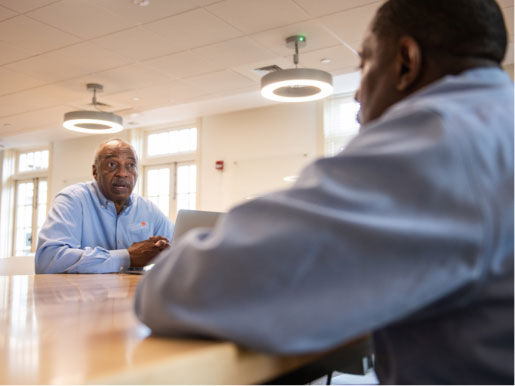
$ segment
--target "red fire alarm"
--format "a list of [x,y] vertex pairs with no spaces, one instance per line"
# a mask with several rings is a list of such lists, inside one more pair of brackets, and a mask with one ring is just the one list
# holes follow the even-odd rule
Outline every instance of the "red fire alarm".
[[215,165],[215,169],[218,170],[222,171],[224,168],[224,161],[222,160],[218,160],[220,161],[216,161]]

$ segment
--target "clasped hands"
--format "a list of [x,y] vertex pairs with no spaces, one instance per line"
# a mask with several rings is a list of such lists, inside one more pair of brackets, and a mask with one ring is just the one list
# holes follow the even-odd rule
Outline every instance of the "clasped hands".
[[165,248],[169,247],[169,241],[166,237],[160,236],[152,236],[147,240],[133,243],[128,249],[130,260],[131,267],[143,267],[147,265],[151,260]]

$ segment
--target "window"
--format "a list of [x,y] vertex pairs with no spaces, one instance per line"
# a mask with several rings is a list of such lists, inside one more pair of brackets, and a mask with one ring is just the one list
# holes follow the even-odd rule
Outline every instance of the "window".
[[192,126],[169,129],[148,131],[143,134],[144,156],[140,163],[143,167],[143,184],[142,189],[143,196],[155,203],[169,218],[175,218],[178,210],[183,209],[196,209],[197,195],[197,168],[196,164],[198,135],[196,126]]
[[35,253],[37,242],[37,236],[41,228],[46,217],[47,209],[47,179],[46,174],[48,169],[49,159],[49,151],[44,149],[32,151],[18,152],[16,159],[16,168],[13,176],[14,188],[14,214],[12,254],[17,256],[24,255],[29,255]]
[[156,204],[168,217],[175,218],[177,211],[181,209],[196,209],[196,165],[192,162],[175,162],[175,163],[153,166],[149,166],[145,168],[145,187],[144,196]]
[[49,154],[48,150],[43,150],[39,151],[26,152],[20,153],[18,159],[18,172],[25,172],[37,170],[48,170],[48,164]]
[[343,150],[349,141],[358,133],[360,125],[357,120],[357,116],[359,109],[359,104],[354,100],[352,95],[335,96],[327,100],[324,109],[324,156],[332,156]]
[[171,130],[163,132],[148,134],[147,139],[147,146],[146,153],[148,157],[172,154],[192,152],[196,151],[197,145],[197,128],[186,128],[188,129]]
[[35,178],[30,180],[21,180],[16,182],[15,215],[14,240],[14,249],[13,254],[17,256],[29,255],[35,252],[38,234],[46,217],[47,201],[47,180],[42,178]]

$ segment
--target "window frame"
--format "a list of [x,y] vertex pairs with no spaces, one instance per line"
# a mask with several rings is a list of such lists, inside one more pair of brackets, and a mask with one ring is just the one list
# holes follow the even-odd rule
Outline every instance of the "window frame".
[[[45,219],[49,209],[49,202],[50,184],[51,180],[50,171],[52,160],[52,146],[40,146],[38,147],[31,147],[10,149],[4,152],[4,162],[8,168],[4,168],[5,176],[3,177],[2,196],[2,213],[6,214],[7,221],[2,220],[2,224],[1,237],[5,237],[5,240],[9,240],[0,252],[6,256],[14,256],[16,249],[15,241],[16,233],[16,220],[18,183],[26,180],[45,179],[47,183],[47,189],[46,196],[44,200],[46,206]],[[22,153],[27,153],[48,150],[48,168],[19,172],[20,157]],[[32,208],[32,229],[33,235],[32,239],[31,254],[34,254],[37,246],[37,237],[33,236],[37,229],[37,202]],[[38,191],[33,196],[33,200],[37,199]],[[36,220],[36,225],[34,228],[34,217]],[[7,203],[11,204],[6,208]]]
[[[163,168],[170,168],[169,185],[169,205],[168,203],[169,213],[165,214],[170,218],[175,218],[177,214],[177,190],[178,168],[184,165],[195,165],[198,175],[198,166],[196,162],[192,161],[175,161],[159,164],[146,165],[143,169],[143,197],[148,199],[147,180],[147,173],[149,170]],[[198,185],[197,183],[195,193],[196,195],[195,206],[198,207]]]
[[[184,125],[179,125],[160,127],[153,128],[144,130],[143,135],[143,149],[142,158],[148,162],[152,162],[152,160],[157,160],[165,158],[171,157],[179,159],[189,159],[191,156],[191,154],[196,154],[199,150],[199,129],[198,125],[194,124],[186,124]],[[173,153],[152,155],[148,155],[148,139],[149,135],[157,134],[174,131],[178,131],[195,128],[197,131],[196,140],[197,138],[196,149],[193,151],[189,151]]]
[[[324,101],[323,115],[322,134],[322,153],[324,157],[328,157],[333,156],[337,154],[343,150],[354,137],[358,135],[360,129],[358,128],[356,133],[352,133],[339,135],[334,135],[330,136],[326,134],[327,116],[330,114],[329,109],[333,106],[340,102],[338,105],[351,102],[357,103],[354,98],[354,92],[348,92],[334,95]],[[346,139],[344,140],[342,148],[336,151],[332,155],[328,148],[328,143],[331,139],[336,137],[346,137]]]
[[17,220],[18,210],[18,194],[19,184],[28,182],[32,182],[33,186],[31,230],[31,242],[30,255],[35,254],[37,245],[38,228],[39,202],[39,186],[40,182],[45,181],[47,184],[47,196],[45,199],[45,219],[48,212],[48,179],[46,175],[42,177],[22,178],[14,180],[14,196],[13,219],[12,230],[11,235],[12,239],[11,256],[18,256],[16,253]]
[[[146,173],[148,168],[166,167],[173,165],[171,172],[170,185],[170,202],[169,209],[170,213],[166,215],[172,219],[175,212],[176,214],[176,201],[172,204],[172,196],[175,201],[176,189],[177,167],[181,164],[192,164],[196,165],[196,194],[195,205],[198,209],[200,200],[199,194],[200,190],[200,149],[202,128],[200,120],[190,120],[172,125],[168,124],[138,129],[139,131],[132,134],[132,143],[136,149],[140,149],[141,156],[138,162],[139,166],[138,191],[142,196],[146,198],[147,188],[147,177]],[[148,135],[171,131],[177,131],[191,128],[196,128],[197,132],[196,139],[196,150],[189,152],[185,152],[160,155],[148,155]]]

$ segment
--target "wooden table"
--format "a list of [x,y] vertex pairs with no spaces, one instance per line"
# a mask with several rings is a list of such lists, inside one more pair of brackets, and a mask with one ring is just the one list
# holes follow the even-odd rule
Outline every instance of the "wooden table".
[[172,339],[152,336],[149,329],[138,321],[133,312],[133,295],[140,276],[124,274],[106,274],[102,275],[34,275],[0,276],[0,384],[85,384],[236,384],[259,383],[272,379],[319,358],[322,354],[285,357],[267,355],[242,349],[231,343],[221,342]]

